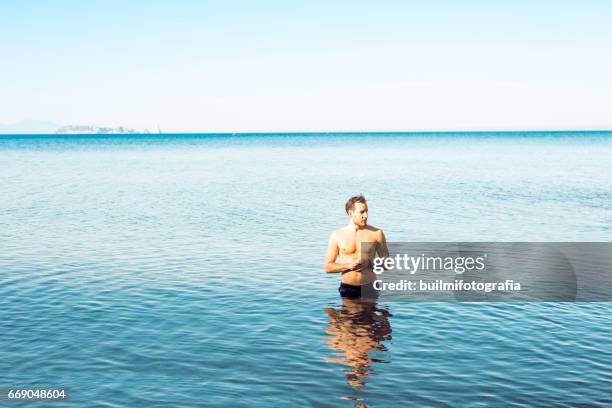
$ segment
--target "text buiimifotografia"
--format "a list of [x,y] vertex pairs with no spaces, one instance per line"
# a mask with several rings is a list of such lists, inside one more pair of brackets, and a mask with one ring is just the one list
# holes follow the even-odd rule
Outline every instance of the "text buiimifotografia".
[[389,300],[444,301],[557,301],[612,301],[612,243],[564,243],[518,242],[486,243],[444,242],[422,243],[388,242],[389,256],[384,258],[376,256],[375,244],[362,243],[363,268],[370,271],[368,280],[379,294]]
[[373,281],[373,286],[375,290],[420,291],[482,291],[488,293],[494,291],[521,291],[521,284],[512,280],[507,280],[504,282],[475,282],[477,281],[465,282],[462,280],[456,280],[452,282],[446,282],[439,280],[432,282],[421,280],[416,281],[408,280],[403,280],[399,282],[384,282],[380,279]]

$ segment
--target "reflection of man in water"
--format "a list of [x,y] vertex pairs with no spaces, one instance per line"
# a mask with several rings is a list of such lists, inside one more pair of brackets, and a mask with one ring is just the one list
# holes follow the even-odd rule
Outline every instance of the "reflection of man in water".
[[[385,361],[369,356],[372,351],[384,352],[388,349],[381,343],[385,340],[391,340],[391,326],[389,322],[390,314],[388,310],[377,307],[376,303],[355,299],[344,298],[340,309],[328,308],[324,309],[329,318],[328,327],[325,331],[329,336],[326,341],[328,345],[335,353],[337,357],[325,359],[327,362],[338,363],[348,366],[350,370],[345,372],[348,384],[357,390],[361,389],[365,384],[366,377],[373,374],[372,363]],[[355,397],[344,397],[348,399],[359,399]]]
[[371,267],[372,261],[377,254],[381,257],[388,257],[388,251],[383,231],[367,224],[368,214],[368,207],[364,197],[361,195],[349,198],[345,206],[346,211],[349,217],[349,224],[345,227],[335,230],[330,237],[324,267],[326,273],[342,273],[341,284],[339,289],[341,296],[350,298],[367,297],[369,293],[375,293],[372,287],[372,282],[377,279]]

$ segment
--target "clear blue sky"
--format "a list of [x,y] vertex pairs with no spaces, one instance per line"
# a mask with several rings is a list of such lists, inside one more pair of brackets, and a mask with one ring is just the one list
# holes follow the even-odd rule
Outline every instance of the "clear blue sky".
[[122,125],[139,129],[159,126],[165,131],[295,131],[589,129],[612,129],[612,1],[345,1],[50,1],[1,0],[0,9],[0,124],[36,118],[61,124]]

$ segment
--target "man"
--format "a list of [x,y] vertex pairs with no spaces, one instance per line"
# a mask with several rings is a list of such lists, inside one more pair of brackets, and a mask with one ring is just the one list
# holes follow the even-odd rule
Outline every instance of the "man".
[[344,206],[349,217],[349,224],[345,227],[334,231],[330,237],[324,267],[326,273],[342,273],[339,291],[342,297],[349,298],[357,298],[371,294],[377,295],[371,284],[377,279],[371,267],[372,261],[376,255],[384,258],[388,257],[388,249],[383,231],[367,224],[368,214],[368,209],[366,201],[363,195],[350,197]]

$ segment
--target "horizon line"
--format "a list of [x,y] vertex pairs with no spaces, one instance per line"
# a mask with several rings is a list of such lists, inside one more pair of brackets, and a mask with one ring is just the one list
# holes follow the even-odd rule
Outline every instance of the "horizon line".
[[178,132],[150,133],[141,132],[129,133],[24,133],[0,133],[0,136],[57,136],[61,137],[68,136],[153,136],[190,135],[332,135],[336,134],[341,135],[356,134],[450,134],[489,133],[504,133],[508,134],[513,133],[611,133],[612,129],[591,129],[575,130],[552,129],[548,130],[447,130],[439,131],[431,130],[417,131],[413,130],[401,131],[349,131],[345,130],[341,131],[245,131],[233,132],[229,131],[211,132],[196,131]]

